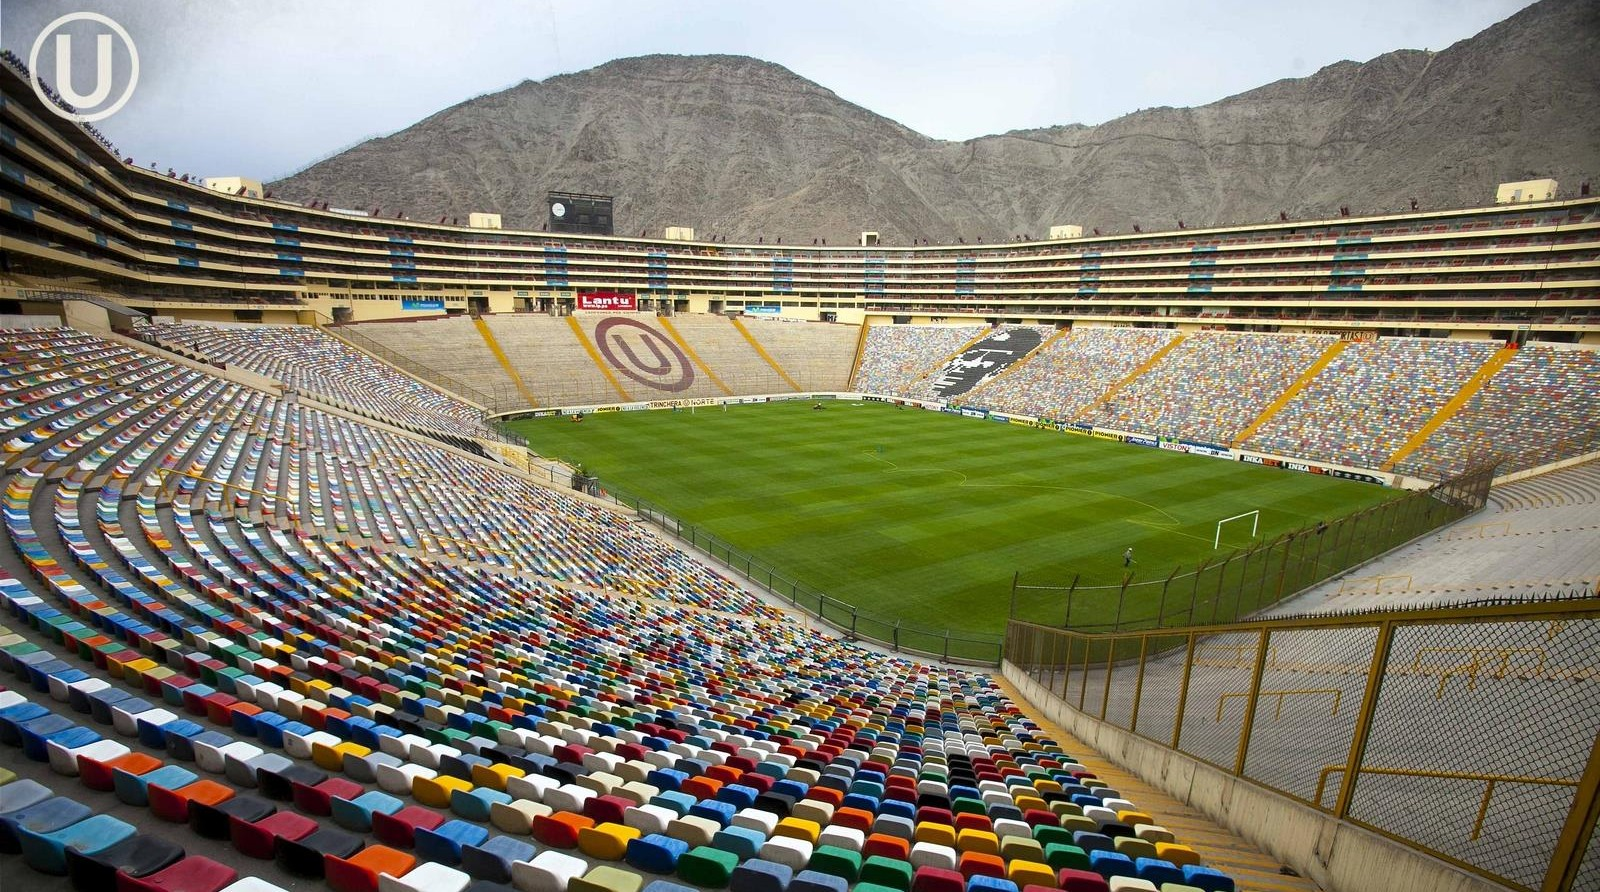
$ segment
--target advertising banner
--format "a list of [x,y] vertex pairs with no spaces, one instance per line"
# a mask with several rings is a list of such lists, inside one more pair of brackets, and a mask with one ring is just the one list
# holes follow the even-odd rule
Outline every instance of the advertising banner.
[[418,310],[443,311],[445,307],[445,301],[441,298],[420,299],[402,298],[402,309],[407,311]]
[[580,310],[623,311],[633,311],[637,309],[637,301],[635,295],[631,293],[602,291],[594,292],[578,292],[576,300],[576,308]]

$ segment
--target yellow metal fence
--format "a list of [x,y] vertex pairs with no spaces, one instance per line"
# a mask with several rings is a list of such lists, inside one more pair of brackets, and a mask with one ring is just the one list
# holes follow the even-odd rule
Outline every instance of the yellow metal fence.
[[1270,620],[1247,623],[1094,634],[1013,620],[1008,627],[1005,658],[1069,706],[1513,888],[1546,892],[1600,888],[1600,845],[1593,842],[1600,805],[1600,597]]

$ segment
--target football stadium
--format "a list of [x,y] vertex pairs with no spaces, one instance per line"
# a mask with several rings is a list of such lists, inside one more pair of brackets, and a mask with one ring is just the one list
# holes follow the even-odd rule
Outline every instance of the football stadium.
[[[90,103],[43,30],[0,52],[0,434],[5,524],[0,566],[0,887],[78,892],[1276,892],[1600,890],[1600,195],[1525,158],[1473,203],[1418,201],[1216,225],[1060,218],[1041,237],[928,239],[864,218],[849,241],[719,238],[688,197],[673,224],[640,232],[626,201],[579,182],[535,182],[543,223],[462,201],[433,218],[345,208],[245,177],[189,177],[117,150],[118,120],[82,114]],[[1576,15],[1600,32],[1594,3],[1548,0],[1527,15]]]

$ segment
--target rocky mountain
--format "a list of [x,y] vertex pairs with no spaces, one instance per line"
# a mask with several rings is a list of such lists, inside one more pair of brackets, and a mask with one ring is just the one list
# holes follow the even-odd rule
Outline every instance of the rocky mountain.
[[545,221],[544,193],[550,189],[615,194],[617,233],[630,235],[682,224],[729,240],[850,243],[862,229],[878,229],[889,243],[1009,240],[1014,234],[1044,235],[1051,224],[1076,223],[1105,232],[1244,222],[1329,215],[1345,204],[1357,213],[1402,209],[1415,197],[1427,208],[1488,204],[1497,182],[1550,176],[1570,193],[1584,180],[1600,181],[1600,0],[1546,0],[1438,53],[1400,49],[1364,63],[1339,62],[1308,77],[1280,81],[1197,108],[1151,108],[1097,126],[1069,125],[950,142],[931,139],[848,101],[778,65],[738,56],[651,56],[626,59],[462,102],[393,135],[369,140],[271,185],[281,198],[316,199],[424,220],[476,211],[501,212],[508,227],[537,229]]

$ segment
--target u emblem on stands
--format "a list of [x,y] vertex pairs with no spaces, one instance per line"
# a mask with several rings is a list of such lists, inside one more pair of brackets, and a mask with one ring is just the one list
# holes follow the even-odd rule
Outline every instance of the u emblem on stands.
[[603,318],[595,327],[594,339],[602,355],[611,366],[634,381],[657,390],[675,393],[688,389],[694,382],[694,371],[688,359],[680,348],[657,330],[637,320],[618,317]]
[[[85,124],[102,120],[120,110],[131,97],[139,77],[139,59],[137,49],[128,32],[118,23],[107,16],[91,12],[77,12],[63,15],[51,22],[35,39],[28,58],[29,77],[34,91],[50,111],[66,119]],[[79,92],[74,62],[74,38],[91,37],[94,45],[94,77],[87,93]],[[60,99],[72,107],[72,111],[60,107],[52,98],[40,73],[40,55],[51,36],[54,60],[52,86]],[[125,47],[125,84],[112,100],[112,96],[124,71],[115,49],[117,39]],[[84,21],[96,27],[86,30],[82,27],[68,31],[69,26]]]

